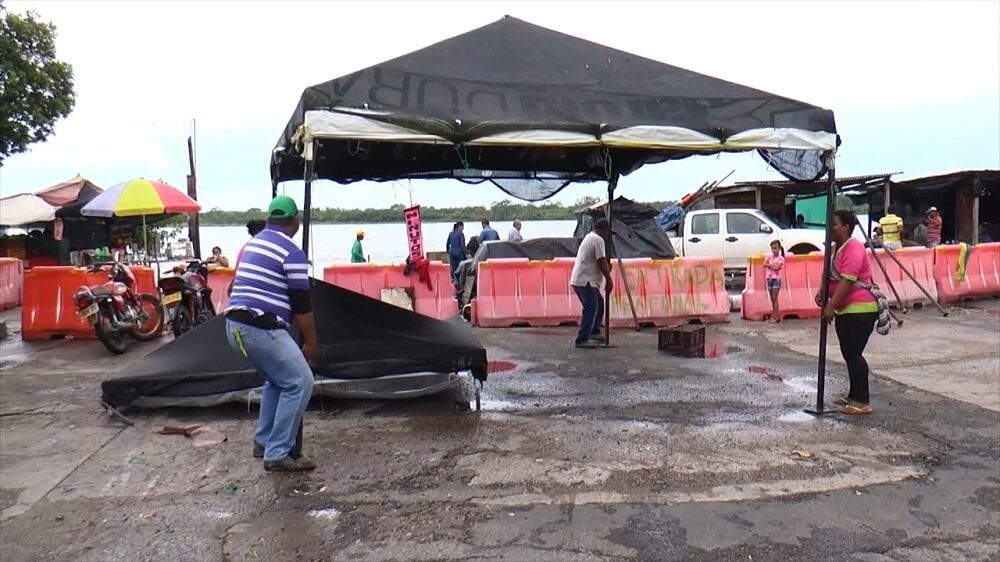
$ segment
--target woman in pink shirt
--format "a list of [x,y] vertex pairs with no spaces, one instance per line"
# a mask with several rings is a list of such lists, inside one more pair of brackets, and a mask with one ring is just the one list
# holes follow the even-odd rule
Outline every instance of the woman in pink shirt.
[[765,258],[764,264],[766,284],[772,304],[772,314],[770,320],[775,323],[780,322],[778,299],[781,286],[781,273],[785,260],[785,255],[784,250],[779,240],[773,240],[770,244],[772,254]]
[[[869,390],[869,366],[862,355],[878,318],[878,305],[872,291],[857,283],[872,284],[871,264],[863,244],[850,236],[856,220],[853,211],[837,210],[831,225],[831,232],[836,245],[832,274],[829,283],[829,300],[821,315],[826,323],[834,320],[842,355],[846,363],[850,382],[848,395],[837,400],[841,413],[854,415],[871,413]],[[820,304],[820,295],[816,294],[816,302]]]

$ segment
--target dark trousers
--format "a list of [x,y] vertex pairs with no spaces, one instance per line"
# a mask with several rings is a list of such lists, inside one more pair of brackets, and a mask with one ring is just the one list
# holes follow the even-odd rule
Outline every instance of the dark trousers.
[[449,255],[449,262],[452,280],[454,283],[458,283],[458,274],[457,274],[460,263],[464,260],[464,257],[458,257]]
[[605,302],[603,297],[600,292],[599,288],[593,287],[588,284],[586,287],[572,286],[581,302],[583,308],[579,331],[576,340],[577,344],[584,343],[593,335],[599,335],[601,324],[604,314]]
[[840,315],[835,318],[835,327],[843,357],[846,363],[850,382],[848,398],[853,401],[865,404],[870,403],[869,388],[869,365],[863,357],[863,353],[878,317],[878,313],[853,313]]

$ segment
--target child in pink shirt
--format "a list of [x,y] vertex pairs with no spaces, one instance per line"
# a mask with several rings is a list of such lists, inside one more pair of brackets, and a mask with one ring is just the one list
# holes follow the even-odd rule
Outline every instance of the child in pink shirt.
[[773,240],[770,245],[772,253],[765,258],[764,264],[766,284],[773,307],[770,321],[775,323],[780,322],[778,299],[781,286],[781,271],[785,261],[784,250],[779,240]]

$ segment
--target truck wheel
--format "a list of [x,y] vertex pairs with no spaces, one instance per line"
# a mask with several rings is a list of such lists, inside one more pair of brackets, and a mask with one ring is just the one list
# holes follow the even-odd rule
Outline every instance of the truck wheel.
[[814,252],[820,252],[819,248],[816,247],[810,244],[799,244],[789,249],[789,253],[796,255],[803,255],[808,254]]

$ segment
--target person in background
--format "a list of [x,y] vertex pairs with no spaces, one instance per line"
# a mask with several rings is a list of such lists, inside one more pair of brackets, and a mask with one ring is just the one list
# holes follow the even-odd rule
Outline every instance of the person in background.
[[351,263],[366,263],[367,261],[364,254],[362,246],[362,242],[365,236],[365,232],[359,229],[356,233],[356,239],[352,247],[351,256]]
[[[890,205],[885,216],[880,219],[878,223],[878,229],[881,234],[883,247],[890,250],[897,250],[902,248],[902,237],[904,228],[902,219],[896,215],[896,205]],[[851,225],[852,230],[854,225]]]
[[474,257],[476,253],[480,247],[478,236],[474,236],[470,237],[467,247],[468,256]]
[[942,232],[943,220],[936,207],[933,206],[928,209],[926,221],[927,227],[926,246],[929,248],[934,248],[942,243]]
[[229,261],[222,253],[221,247],[217,246],[212,248],[212,256],[205,260],[205,264],[208,266],[208,270],[212,271],[219,268],[229,268]]
[[490,225],[490,221],[485,218],[481,220],[482,230],[479,236],[479,240],[481,244],[490,241],[496,241],[500,240],[499,234]]
[[508,234],[508,241],[518,242],[523,240],[523,237],[521,233],[522,224],[520,220],[514,220],[513,225]]
[[779,240],[773,240],[770,244],[771,254],[766,257],[764,263],[766,285],[772,304],[772,313],[770,321],[775,323],[780,322],[778,299],[781,286],[781,270],[785,262],[785,252]]
[[446,252],[449,258],[450,271],[453,282],[457,284],[457,272],[459,264],[467,257],[466,248],[466,244],[464,236],[464,223],[461,221],[454,223],[452,232],[449,235],[446,244]]
[[[264,471],[306,471],[315,469],[316,465],[305,456],[295,456],[293,449],[297,433],[312,392],[313,376],[309,363],[314,359],[317,347],[316,333],[311,300],[307,257],[292,239],[300,227],[298,208],[290,197],[278,196],[269,205],[267,227],[247,244],[243,262],[237,270],[229,306],[225,311],[227,339],[233,350],[247,358],[263,379],[258,427],[253,439],[253,457],[264,459]],[[288,331],[293,321],[297,327],[302,340],[301,350]]]
[[798,214],[795,221],[794,228],[802,229],[807,228],[805,222],[805,218],[803,214]]
[[[258,234],[263,231],[267,224],[265,220],[255,219],[251,219],[246,224],[248,235],[253,239]],[[238,269],[239,265],[242,260],[246,247],[245,243],[238,252],[235,264],[233,268],[234,270]],[[234,280],[231,281],[227,289],[227,296],[232,293],[233,282],[236,280],[234,275]]]
[[[855,213],[845,210],[837,210],[830,228],[836,247],[832,272],[828,285],[829,300],[822,312],[823,321],[828,323],[834,321],[842,355],[846,363],[850,383],[848,394],[836,401],[842,413],[851,415],[868,414],[872,412],[869,393],[869,365],[862,356],[879,315],[878,304],[873,292],[861,285],[870,285],[872,281],[872,270],[870,260],[863,244],[851,235],[856,221]],[[815,295],[816,305],[821,305],[821,293]]]
[[981,223],[979,226],[979,230],[978,243],[992,243],[993,239],[989,233],[988,223]]
[[604,301],[600,289],[602,277],[607,284],[607,290],[612,290],[613,286],[609,264],[606,255],[605,241],[610,229],[609,222],[604,218],[599,218],[594,224],[593,231],[585,236],[579,248],[571,275],[570,284],[581,302],[583,308],[579,331],[575,343],[575,348],[591,349],[597,347],[597,343],[605,341],[599,333],[604,311]]

